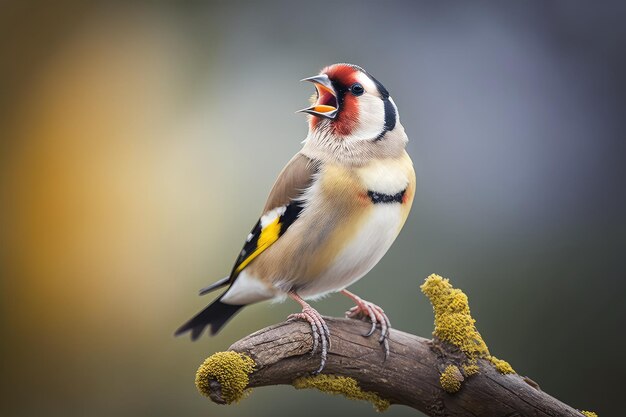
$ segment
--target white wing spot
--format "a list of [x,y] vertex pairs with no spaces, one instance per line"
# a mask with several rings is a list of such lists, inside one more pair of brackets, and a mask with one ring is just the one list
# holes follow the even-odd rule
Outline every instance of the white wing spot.
[[263,229],[277,218],[284,214],[286,210],[286,206],[282,206],[271,210],[261,217],[261,228]]

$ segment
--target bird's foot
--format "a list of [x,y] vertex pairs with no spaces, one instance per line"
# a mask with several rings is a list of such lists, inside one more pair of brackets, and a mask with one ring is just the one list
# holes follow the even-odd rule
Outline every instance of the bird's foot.
[[327,358],[328,351],[330,347],[330,332],[328,327],[322,316],[312,307],[298,296],[293,293],[292,298],[300,303],[303,306],[302,313],[295,313],[288,316],[288,321],[301,320],[307,321],[310,325],[313,339],[313,346],[311,351],[311,355],[315,354],[320,346],[321,359],[319,368],[312,373],[315,375],[319,374],[324,368]]
[[356,319],[367,320],[371,321],[372,325],[370,331],[362,335],[368,337],[372,335],[379,324],[382,332],[379,341],[383,346],[385,358],[386,360],[389,355],[389,344],[388,340],[389,336],[389,331],[391,327],[390,321],[382,308],[371,302],[364,300],[352,293],[344,289],[343,293],[355,301],[356,305],[346,312],[346,317]]

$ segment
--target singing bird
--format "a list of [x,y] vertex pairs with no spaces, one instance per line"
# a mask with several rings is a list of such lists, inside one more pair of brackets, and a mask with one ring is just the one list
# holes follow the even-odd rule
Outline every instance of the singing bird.
[[324,368],[330,343],[330,332],[323,318],[306,300],[316,299],[329,293],[340,292],[353,300],[356,305],[345,314],[349,317],[370,319],[372,326],[366,336],[371,336],[380,325],[380,340],[387,358],[389,351],[388,341],[390,321],[380,307],[355,295],[346,289],[370,271],[390,248],[407,219],[415,192],[415,175],[412,162],[405,149],[408,139],[400,122],[397,107],[384,86],[365,70],[356,65],[341,63],[324,68],[320,74],[303,80],[314,83],[317,94],[311,98],[311,106],[300,111],[309,114],[309,131],[302,148],[284,167],[272,188],[260,218],[248,236],[230,275],[201,290],[201,295],[223,287],[229,287],[215,301],[179,328],[176,335],[190,331],[192,340],[196,340],[208,325],[212,334],[216,334],[232,316],[245,306],[265,300],[283,300],[289,297],[301,305],[302,312],[288,316],[292,320],[306,320],[310,325],[313,338],[313,353],[320,349],[321,359],[317,374]]

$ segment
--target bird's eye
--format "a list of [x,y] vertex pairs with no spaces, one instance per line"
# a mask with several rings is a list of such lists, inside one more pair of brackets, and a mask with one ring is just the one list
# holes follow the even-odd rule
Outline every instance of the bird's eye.
[[363,94],[364,93],[364,89],[362,85],[361,84],[357,82],[358,83],[354,83],[350,88],[350,92],[355,96],[359,96]]

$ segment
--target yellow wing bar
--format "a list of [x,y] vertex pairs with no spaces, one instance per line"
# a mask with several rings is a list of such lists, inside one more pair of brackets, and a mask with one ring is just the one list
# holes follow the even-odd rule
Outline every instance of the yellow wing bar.
[[240,263],[235,270],[236,273],[240,273],[247,265],[261,253],[275,242],[280,236],[281,225],[280,222],[280,217],[275,217],[277,218],[262,229],[258,239],[256,248],[244,259]]

